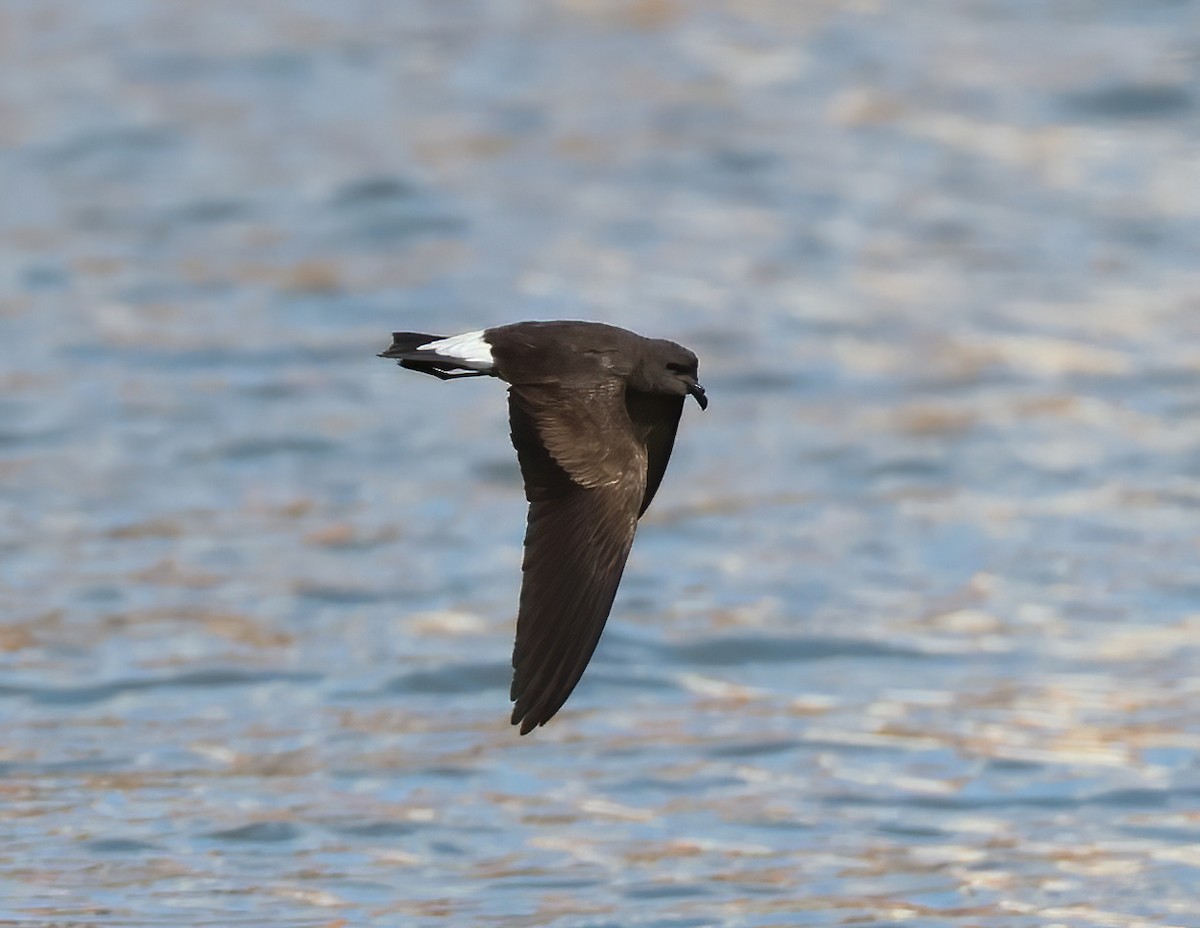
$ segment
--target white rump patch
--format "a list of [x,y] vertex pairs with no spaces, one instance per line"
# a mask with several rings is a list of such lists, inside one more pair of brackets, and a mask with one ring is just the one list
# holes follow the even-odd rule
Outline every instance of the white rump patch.
[[422,351],[431,351],[438,355],[451,359],[466,367],[477,370],[491,370],[494,365],[491,347],[484,337],[484,329],[433,341],[418,347]]

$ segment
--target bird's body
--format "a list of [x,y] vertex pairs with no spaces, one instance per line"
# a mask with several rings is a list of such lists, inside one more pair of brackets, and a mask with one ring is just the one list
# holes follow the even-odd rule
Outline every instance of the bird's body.
[[623,329],[596,322],[522,322],[446,338],[416,333],[394,333],[392,346],[380,355],[441,379],[492,375],[509,383],[510,426],[529,505],[513,666],[513,724],[520,724],[522,735],[553,716],[571,693],[596,647],[613,602],[640,517],[649,505],[665,472],[685,398],[690,393],[703,408],[708,402],[697,380],[696,355],[673,342],[645,338]]

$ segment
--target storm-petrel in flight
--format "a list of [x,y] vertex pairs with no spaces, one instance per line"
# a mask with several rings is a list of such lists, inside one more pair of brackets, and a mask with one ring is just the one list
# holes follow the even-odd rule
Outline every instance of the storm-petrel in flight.
[[590,321],[521,322],[448,337],[406,332],[395,332],[393,344],[379,356],[398,360],[399,365],[444,379],[491,375],[509,383],[510,430],[529,503],[510,698],[516,702],[511,719],[523,735],[553,717],[577,684],[596,646],[613,603],[639,520],[652,500],[665,472],[685,399],[690,393],[703,410],[708,402],[699,380],[696,354],[672,341],[647,338],[617,327]]

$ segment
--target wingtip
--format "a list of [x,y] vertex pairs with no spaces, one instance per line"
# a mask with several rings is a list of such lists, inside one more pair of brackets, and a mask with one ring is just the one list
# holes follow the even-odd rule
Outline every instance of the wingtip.
[[513,726],[519,726],[519,735],[524,736],[544,722],[536,722],[529,713],[518,708],[514,708],[510,721]]

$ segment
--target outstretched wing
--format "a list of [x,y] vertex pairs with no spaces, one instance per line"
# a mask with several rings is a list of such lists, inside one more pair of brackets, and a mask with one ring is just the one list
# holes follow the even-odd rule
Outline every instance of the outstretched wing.
[[649,506],[663,478],[673,447],[679,421],[686,397],[628,391],[626,397],[626,406],[635,431],[646,450],[647,460],[647,476],[644,494],[638,514],[639,519]]
[[562,706],[580,678],[600,638],[628,557],[646,484],[646,454],[633,431],[624,403],[623,385],[616,383],[585,390],[557,385],[515,386],[510,389],[510,425],[530,504],[524,550],[523,577],[513,657],[513,724],[520,723],[522,735],[551,718]]

